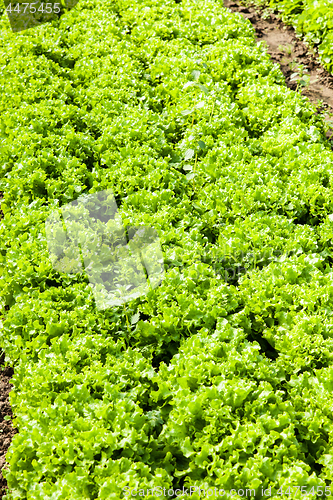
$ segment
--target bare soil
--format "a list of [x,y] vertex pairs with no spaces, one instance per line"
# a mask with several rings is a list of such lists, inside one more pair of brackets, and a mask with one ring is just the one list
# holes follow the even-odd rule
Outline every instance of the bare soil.
[[[233,12],[238,12],[248,19],[255,29],[257,41],[264,41],[272,61],[278,63],[285,78],[287,87],[295,91],[297,88],[297,82],[290,79],[291,75],[297,70],[291,68],[292,63],[297,63],[303,65],[308,71],[310,78],[310,83],[308,88],[300,88],[299,91],[311,101],[317,108],[317,114],[322,114],[325,121],[329,121],[331,117],[330,112],[333,116],[333,76],[322,67],[318,60],[318,55],[315,48],[312,49],[296,35],[294,28],[283,23],[279,18],[277,12],[254,6],[253,4],[244,6],[239,0],[224,0],[224,6],[229,8]],[[326,137],[331,140],[333,134],[333,130],[327,130]]]
[[4,356],[1,352],[0,361],[0,498],[2,499],[7,487],[6,482],[2,475],[2,469],[6,462],[6,454],[12,439],[17,430],[12,427],[11,420],[3,420],[7,416],[12,418],[12,412],[9,400],[9,393],[12,388],[10,381],[13,375],[13,369],[10,367],[4,367]]
[[[13,437],[17,430],[13,428],[11,420],[5,420],[5,417],[13,417],[9,399],[9,394],[12,388],[10,381],[13,375],[13,368],[4,366],[4,354],[0,349],[0,499],[2,499],[6,492],[7,484],[2,474],[2,470],[6,462],[6,454],[7,452]],[[3,212],[0,207],[0,220],[3,218]],[[4,194],[0,192],[0,206]],[[5,310],[8,310],[8,306],[5,306]]]

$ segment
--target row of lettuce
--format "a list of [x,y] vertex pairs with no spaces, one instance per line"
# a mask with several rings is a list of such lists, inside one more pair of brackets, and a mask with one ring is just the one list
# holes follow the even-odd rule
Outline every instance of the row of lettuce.
[[331,73],[333,72],[333,0],[245,0],[246,3],[251,3],[263,7],[269,7],[277,11],[285,23],[294,27],[297,33],[307,42],[310,47],[315,47],[318,51],[319,59],[323,66]]
[[[2,16],[0,36],[0,158],[3,219],[0,224],[0,261],[1,345],[15,370],[11,402],[18,431],[7,454],[8,466],[4,473],[10,488],[5,499],[118,499],[136,491],[152,500],[158,499],[157,487],[183,491],[178,498],[187,498],[186,487],[217,488],[219,499],[231,498],[231,489],[252,488],[260,499],[262,488],[271,488],[273,498],[287,498],[286,488],[295,486],[293,498],[311,498],[330,487],[333,477],[333,427],[332,404],[333,372],[333,276],[332,272],[333,206],[333,155],[324,136],[324,124],[304,97],[289,90],[277,65],[272,64],[249,22],[225,9],[218,0],[84,0],[58,21],[16,35],[10,32],[8,20]],[[112,188],[125,226],[149,225],[158,230],[167,272],[161,286],[122,307],[97,311],[86,275],[65,275],[51,268],[45,234],[45,220],[53,210],[85,193],[92,193]],[[225,268],[247,267],[256,260],[246,274],[235,274],[232,283],[223,280]]]

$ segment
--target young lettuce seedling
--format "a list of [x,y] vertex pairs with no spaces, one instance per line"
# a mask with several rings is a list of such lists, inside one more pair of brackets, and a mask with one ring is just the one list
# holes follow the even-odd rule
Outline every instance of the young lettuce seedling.
[[296,93],[298,91],[299,87],[303,87],[308,88],[310,84],[315,82],[319,79],[317,77],[311,82],[310,83],[311,77],[308,73],[308,71],[307,67],[302,64],[297,64],[299,63],[292,62],[290,66],[292,70],[296,68],[296,71],[291,75],[290,80],[293,81],[297,81]]

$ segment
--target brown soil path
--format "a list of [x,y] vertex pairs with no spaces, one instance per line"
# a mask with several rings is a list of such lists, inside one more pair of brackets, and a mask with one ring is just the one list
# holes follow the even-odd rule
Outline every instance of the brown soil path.
[[[4,361],[5,357],[3,352],[0,350],[0,499],[2,499],[6,492],[7,486],[6,480],[3,477],[2,470],[6,462],[6,454],[7,452],[13,437],[17,430],[12,427],[11,420],[5,420],[5,416],[12,418],[12,412],[9,400],[9,394],[12,388],[10,381],[13,375],[13,369],[10,367],[4,367]],[[3,212],[0,207],[0,220],[3,218]],[[4,194],[0,192],[0,206]],[[1,327],[1,316],[0,318],[0,329]]]
[[12,439],[14,435],[17,431],[12,426],[11,420],[3,420],[7,416],[12,417],[12,412],[9,401],[9,392],[11,391],[12,387],[10,380],[13,374],[13,369],[10,367],[4,367],[4,355],[1,353],[0,360],[0,498],[2,498],[6,491],[6,482],[2,475],[2,469],[5,463],[6,454]]
[[[307,68],[310,79],[310,84],[308,88],[302,88],[301,93],[309,98],[309,100],[317,106],[317,113],[322,113],[326,122],[333,118],[333,76],[324,69],[318,61],[316,50],[310,50],[308,46],[298,38],[293,27],[285,25],[278,17],[278,13],[274,13],[270,10],[261,8],[251,5],[244,6],[239,0],[224,0],[224,5],[229,8],[232,12],[239,12],[246,18],[250,20],[255,29],[257,41],[265,41],[269,53],[273,62],[278,62],[285,77],[287,86],[292,90],[296,90],[297,82],[291,80],[290,77],[296,70],[290,67],[291,63],[293,62],[303,65]],[[333,135],[333,131],[329,130],[326,135],[328,139]],[[318,105],[318,101],[322,101],[322,106]]]

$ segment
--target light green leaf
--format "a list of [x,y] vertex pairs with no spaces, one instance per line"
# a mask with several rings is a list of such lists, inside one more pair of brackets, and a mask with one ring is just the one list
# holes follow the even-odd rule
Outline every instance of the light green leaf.
[[191,114],[193,111],[193,109],[189,109],[181,111],[181,114],[184,116]]
[[190,174],[186,174],[186,179],[188,180],[192,180],[195,176],[197,174],[193,173],[188,173]]
[[187,161],[191,159],[192,157],[193,159],[194,154],[194,150],[192,149],[188,149],[185,153],[184,160]]

